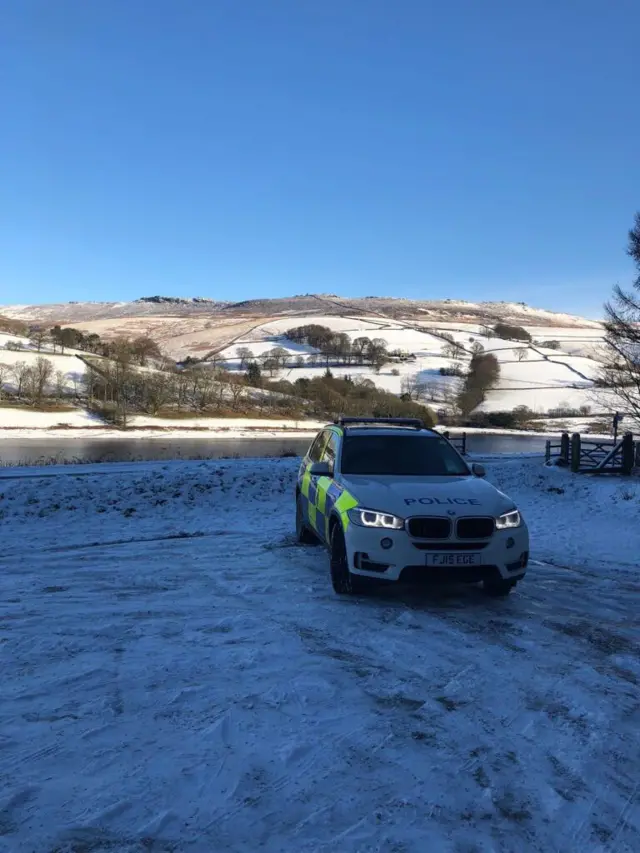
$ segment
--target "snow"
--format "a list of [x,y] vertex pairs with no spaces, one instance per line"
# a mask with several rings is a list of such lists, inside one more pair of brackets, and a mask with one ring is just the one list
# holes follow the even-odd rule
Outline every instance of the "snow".
[[367,599],[341,600],[330,591],[325,551],[294,544],[292,499],[297,460],[167,463],[50,469],[25,478],[15,469],[0,474],[2,701],[0,705],[0,852],[5,853],[110,853],[246,851],[384,852],[541,851],[630,853],[640,849],[638,790],[638,552],[640,548],[640,482],[575,476],[531,459],[488,460],[489,479],[516,499],[531,528],[535,562],[509,601],[486,600],[476,588],[427,591],[390,591]]
[[[501,374],[498,386],[489,392],[480,411],[511,410],[521,405],[541,413],[562,405],[578,408],[584,405],[600,409],[615,409],[616,401],[600,391],[594,391],[593,382],[601,372],[601,346],[604,332],[600,323],[585,320],[581,326],[576,326],[576,317],[556,315],[557,319],[567,321],[568,326],[526,326],[536,342],[534,347],[486,336],[478,323],[457,323],[420,321],[412,324],[375,317],[309,315],[282,318],[259,325],[220,354],[225,359],[238,359],[238,347],[248,346],[257,357],[275,346],[281,346],[293,356],[313,352],[313,348],[296,344],[283,336],[292,326],[316,323],[347,334],[353,339],[364,335],[385,340],[389,350],[399,349],[416,355],[415,361],[388,364],[378,375],[368,366],[330,366],[334,376],[360,376],[370,379],[378,386],[394,394],[401,394],[403,378],[417,374],[421,380],[444,387],[453,381],[440,376],[439,369],[451,367],[457,363],[441,354],[447,343],[441,336],[446,332],[467,351],[458,364],[464,370],[468,364],[472,342],[479,342],[487,353],[493,353],[500,363]],[[322,376],[327,368],[321,363],[316,366],[289,367],[280,375],[291,381],[304,377],[310,378]],[[560,344],[561,350],[548,349],[543,342],[556,339]],[[523,349],[527,349],[527,359],[519,362],[517,353]],[[440,407],[442,394],[438,393],[432,405]],[[536,315],[553,317],[552,313],[535,311]]]
[[256,418],[223,418],[203,417],[176,419],[138,415],[129,417],[127,429],[123,430],[110,426],[83,409],[76,409],[72,411],[40,412],[21,408],[0,406],[0,443],[4,436],[11,438],[35,438],[52,437],[60,439],[60,427],[73,428],[63,435],[70,438],[103,437],[107,436],[128,439],[139,437],[164,439],[189,435],[196,431],[235,437],[249,437],[258,434],[265,436],[284,436],[291,433],[314,434],[325,425],[327,421]]
[[229,432],[239,435],[258,431],[281,432],[297,431],[310,432],[316,432],[326,425],[326,421],[278,419],[238,418],[199,418],[179,420],[146,416],[132,416],[129,421],[131,428],[142,427],[164,427],[176,430],[183,428],[194,428],[212,430],[219,432]]
[[493,390],[488,393],[486,401],[478,407],[478,411],[509,411],[519,406],[526,406],[535,412],[543,413],[561,406],[567,406],[574,409],[578,409],[582,406],[588,406],[595,411],[615,411],[618,405],[613,397],[600,389],[596,390],[590,387],[576,388],[558,383],[557,387],[549,387],[541,382],[538,388],[533,382],[530,386],[523,383],[520,389],[515,387],[515,383],[510,381],[508,390]]
[[[37,358],[41,357],[50,361],[53,365],[54,372],[61,371],[65,376],[65,387],[70,390],[74,390],[81,381],[86,369],[86,364],[76,356],[74,352],[66,352],[65,355],[57,354],[45,350],[38,352],[34,349],[27,349],[15,351],[0,349],[0,364],[5,364],[12,367],[20,362],[24,362],[31,366],[36,362]],[[13,384],[10,377],[5,384],[10,388]],[[5,335],[0,338],[15,339]],[[0,347],[3,344],[0,339]]]
[[304,325],[313,324],[327,327],[337,332],[354,332],[358,336],[375,331],[383,327],[392,327],[397,325],[394,321],[373,317],[343,316],[314,314],[305,316],[289,316],[267,322],[258,327],[255,331],[268,335],[283,335],[288,329]]
[[83,409],[77,408],[70,411],[53,411],[49,412],[35,411],[28,408],[8,407],[0,406],[0,431],[4,429],[29,429],[36,430],[51,429],[62,426],[77,428],[94,428],[98,426],[104,426],[101,421]]

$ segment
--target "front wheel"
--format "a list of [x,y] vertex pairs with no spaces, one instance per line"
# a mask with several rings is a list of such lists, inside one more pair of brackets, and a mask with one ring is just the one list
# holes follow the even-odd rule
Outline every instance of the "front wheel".
[[331,534],[330,547],[330,568],[332,585],[335,592],[340,595],[352,595],[364,592],[367,585],[366,579],[350,573],[345,541],[343,532],[338,524],[334,524]]
[[317,544],[318,540],[314,533],[308,528],[304,522],[304,515],[302,505],[302,499],[300,494],[298,494],[296,500],[296,537],[299,543],[304,544]]
[[483,583],[483,590],[488,596],[499,598],[508,596],[517,583],[516,580],[502,580],[490,581],[485,580]]

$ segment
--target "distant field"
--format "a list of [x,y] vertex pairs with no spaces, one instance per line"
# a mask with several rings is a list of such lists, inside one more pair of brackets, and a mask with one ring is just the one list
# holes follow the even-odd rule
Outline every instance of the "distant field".
[[[485,411],[510,410],[521,405],[541,413],[560,406],[588,406],[599,412],[615,408],[612,401],[592,386],[601,370],[603,327],[593,320],[531,308],[520,303],[423,302],[377,298],[351,300],[325,295],[284,298],[230,304],[182,300],[161,302],[143,301],[128,303],[72,303],[55,306],[10,306],[0,309],[5,315],[28,322],[62,322],[107,338],[147,335],[157,340],[163,352],[177,362],[190,356],[201,360],[218,353],[230,370],[239,370],[239,349],[248,347],[257,359],[276,346],[283,347],[292,356],[279,377],[291,380],[322,375],[327,367],[320,359],[316,365],[306,363],[314,348],[290,341],[285,334],[292,326],[316,323],[347,334],[352,340],[364,336],[383,339],[389,350],[401,350],[415,357],[412,361],[389,362],[377,373],[369,365],[330,366],[335,376],[367,377],[386,390],[400,395],[407,380],[415,376],[430,387],[431,395],[427,402],[435,408],[445,405],[457,381],[440,373],[457,365],[465,371],[471,356],[471,344],[478,343],[497,357],[501,368],[500,382],[480,408]],[[534,338],[535,346],[526,346],[525,360],[519,360],[524,346],[486,335],[487,327],[501,320],[524,326]],[[57,371],[64,373],[66,388],[78,387],[86,367],[71,351],[63,356],[45,352]],[[0,335],[0,363],[32,362],[38,355],[31,349],[11,353],[2,348],[11,335]],[[455,362],[446,353],[444,335],[449,335],[464,348],[463,358]],[[553,340],[558,349],[545,346]],[[302,356],[303,366],[295,364]]]
[[[480,408],[484,411],[510,410],[518,406],[524,406],[541,413],[562,405],[578,408],[583,405],[600,410],[613,405],[602,392],[594,390],[593,381],[601,372],[601,363],[597,360],[604,331],[594,327],[578,328],[530,326],[526,328],[537,342],[557,341],[561,346],[558,350],[540,346],[531,347],[485,335],[480,324],[446,324],[421,322],[415,326],[373,317],[337,317],[326,314],[273,320],[260,325],[220,352],[231,368],[238,367],[238,349],[248,347],[257,358],[275,346],[284,347],[291,355],[291,365],[280,375],[291,381],[301,377],[322,376],[326,368],[322,362],[315,366],[294,367],[295,358],[313,353],[313,348],[290,341],[285,335],[287,328],[308,323],[316,323],[347,334],[352,340],[361,336],[383,339],[390,350],[399,349],[416,355],[415,361],[386,364],[378,374],[367,365],[330,366],[334,376],[363,376],[371,379],[383,389],[401,394],[403,379],[416,373],[422,381],[441,384],[443,389],[453,380],[440,376],[440,368],[450,369],[457,364],[464,368],[470,359],[470,351],[458,362],[442,354],[448,342],[440,336],[443,332],[449,334],[468,351],[474,341],[497,357],[501,367],[500,383]],[[518,361],[518,355],[523,348],[527,350],[526,360]]]

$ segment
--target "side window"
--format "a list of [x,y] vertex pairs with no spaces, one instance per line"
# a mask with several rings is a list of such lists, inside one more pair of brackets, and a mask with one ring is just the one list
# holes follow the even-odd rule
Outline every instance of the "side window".
[[336,434],[334,432],[330,432],[328,441],[324,449],[322,460],[328,463],[332,471],[335,469],[335,463],[337,451],[338,441]]
[[314,441],[308,453],[309,461],[313,463],[321,460],[324,447],[327,437],[327,431],[323,430],[318,435]]

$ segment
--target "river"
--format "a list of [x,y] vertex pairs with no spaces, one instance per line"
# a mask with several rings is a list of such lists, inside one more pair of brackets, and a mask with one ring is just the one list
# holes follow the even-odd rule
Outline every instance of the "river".
[[[276,457],[286,455],[304,455],[311,441],[311,436],[243,438],[191,436],[162,439],[154,438],[70,438],[24,439],[0,438],[0,466],[31,465],[82,462],[115,462],[236,457]],[[476,454],[544,453],[545,438],[532,436],[472,434],[467,436],[467,451]]]

